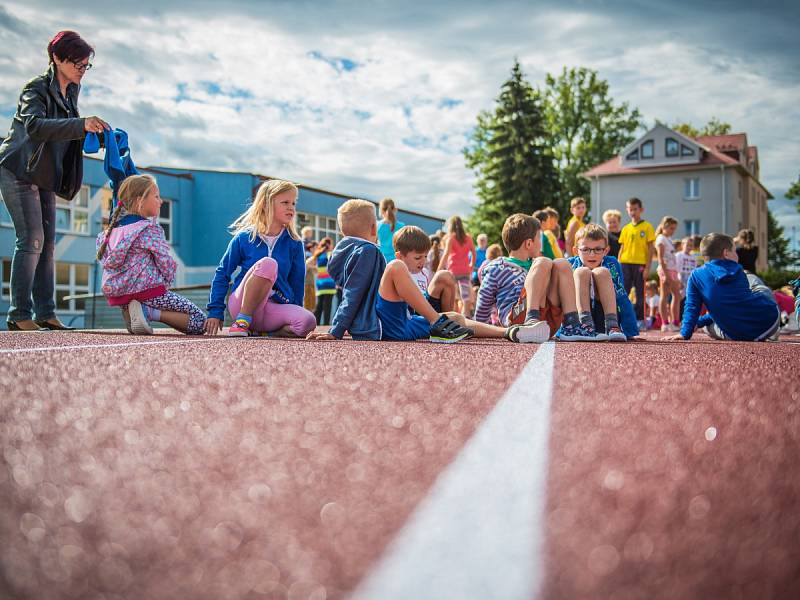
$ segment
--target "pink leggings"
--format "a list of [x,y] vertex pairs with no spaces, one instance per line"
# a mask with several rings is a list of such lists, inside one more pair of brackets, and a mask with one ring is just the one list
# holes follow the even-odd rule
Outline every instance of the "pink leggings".
[[[252,330],[260,332],[273,332],[287,325],[296,336],[304,337],[317,326],[314,314],[300,306],[292,304],[280,304],[265,298],[255,310],[253,315]],[[240,310],[245,286],[251,276],[255,275],[274,283],[277,277],[278,269],[278,263],[270,257],[265,257],[256,262],[245,275],[241,283],[228,299],[228,310],[235,319]]]

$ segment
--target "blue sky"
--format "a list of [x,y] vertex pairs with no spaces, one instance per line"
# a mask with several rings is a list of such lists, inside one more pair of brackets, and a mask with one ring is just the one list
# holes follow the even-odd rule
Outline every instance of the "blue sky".
[[365,198],[393,197],[403,207],[441,216],[468,214],[475,202],[472,173],[466,169],[461,151],[481,109],[490,109],[517,56],[534,86],[565,66],[589,66],[610,82],[612,96],[639,108],[647,122],[685,120],[701,125],[714,116],[731,123],[759,148],[763,182],[778,199],[770,205],[783,224],[800,228],[800,215],[782,195],[800,174],[800,46],[800,3],[702,2],[599,1],[523,2],[356,2],[352,1],[191,2],[81,3],[31,0],[0,5],[0,115],[12,114],[22,83],[46,67],[45,44],[56,30],[73,27],[96,47],[95,68],[87,74],[81,100],[83,115],[96,114],[129,132],[137,163],[254,171]]

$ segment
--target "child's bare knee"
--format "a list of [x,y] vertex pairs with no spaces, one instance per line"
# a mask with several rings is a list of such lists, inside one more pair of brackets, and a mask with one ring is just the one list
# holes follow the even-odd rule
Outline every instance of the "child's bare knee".
[[611,276],[610,271],[605,267],[597,267],[592,270],[593,275],[597,278],[602,279],[609,279]]
[[594,272],[587,267],[583,266],[575,269],[574,274],[575,278],[581,281],[588,280]]

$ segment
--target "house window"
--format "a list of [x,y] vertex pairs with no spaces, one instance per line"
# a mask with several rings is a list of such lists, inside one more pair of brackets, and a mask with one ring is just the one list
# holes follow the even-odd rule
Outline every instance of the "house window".
[[689,179],[684,179],[684,200],[700,200],[700,191],[699,178],[691,178]]
[[665,155],[668,157],[677,157],[679,154],[679,144],[677,140],[668,137],[665,141]]
[[297,215],[297,225],[298,231],[307,226],[311,227],[314,233],[313,239],[318,241],[327,236],[332,238],[336,244],[342,236],[338,231],[336,219],[322,215],[298,212]]
[[56,308],[58,311],[73,312],[80,312],[84,311],[85,299],[78,299],[64,300],[66,296],[89,293],[90,264],[81,264],[56,262]]
[[638,160],[639,158],[639,150],[637,149],[628,154],[626,158],[628,160]]
[[644,142],[641,146],[641,159],[652,159],[654,156],[654,142],[651,140]]
[[692,148],[682,144],[681,147],[681,156],[694,156],[696,152]]
[[83,185],[71,202],[60,197],[56,196],[56,231],[66,233],[89,234],[89,228],[88,219],[89,207],[90,189],[88,185]]
[[173,229],[172,222],[172,200],[162,198],[162,202],[158,219],[158,222],[164,231],[165,238],[168,242],[172,243],[172,238],[171,234]]
[[700,220],[694,219],[696,220],[684,220],[685,232],[686,236],[700,235]]
[[0,264],[0,298],[6,300],[10,300],[10,286],[11,264],[11,258],[3,258]]

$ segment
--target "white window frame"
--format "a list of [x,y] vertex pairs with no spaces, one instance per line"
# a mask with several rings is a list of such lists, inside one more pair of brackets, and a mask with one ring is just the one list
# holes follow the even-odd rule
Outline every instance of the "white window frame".
[[[89,215],[91,199],[91,189],[89,185],[82,185],[79,191],[71,201],[56,196],[56,211],[63,210],[68,211],[69,217],[69,224],[67,229],[57,228],[55,232],[87,236],[91,235],[91,225],[89,222]],[[76,230],[76,215],[82,215],[86,226],[86,231],[81,231]],[[85,200],[85,204],[80,204]]]
[[[85,263],[69,263],[62,261],[56,261],[56,271],[59,265],[68,265],[69,269],[69,284],[59,283],[57,277],[55,287],[57,300],[59,290],[68,293],[65,295],[88,294],[90,291],[93,265]],[[68,308],[64,308],[56,307],[57,312],[64,314],[83,314],[84,309],[75,307],[76,300],[72,299],[68,301]],[[78,285],[76,282],[76,267],[84,265],[87,269],[86,285]]]
[[684,227],[686,236],[700,235],[700,219],[684,219]]
[[343,237],[338,228],[338,223],[332,230],[328,226],[328,221],[331,220],[336,224],[336,218],[330,216],[322,215],[301,211],[297,213],[296,224],[299,229],[299,223],[300,215],[303,215],[314,233],[314,240],[318,242],[325,237],[331,237],[336,243]]
[[701,199],[700,192],[700,178],[683,178],[683,184],[684,188],[683,193],[683,199],[686,201],[696,201]]
[[171,244],[173,240],[174,236],[173,218],[174,202],[173,200],[166,198],[162,198],[162,204],[169,206],[169,217],[165,218],[161,217],[159,212],[158,223],[162,226],[162,230],[165,223],[168,227],[169,231],[169,235],[167,235],[165,230],[165,239]]

